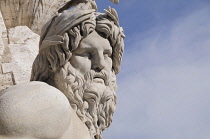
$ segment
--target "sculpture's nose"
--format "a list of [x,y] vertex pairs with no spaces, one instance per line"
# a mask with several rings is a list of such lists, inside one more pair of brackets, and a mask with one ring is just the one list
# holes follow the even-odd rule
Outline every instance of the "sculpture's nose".
[[97,54],[94,58],[92,62],[92,66],[93,70],[94,70],[98,72],[105,68],[105,60],[103,54],[99,54],[101,53]]

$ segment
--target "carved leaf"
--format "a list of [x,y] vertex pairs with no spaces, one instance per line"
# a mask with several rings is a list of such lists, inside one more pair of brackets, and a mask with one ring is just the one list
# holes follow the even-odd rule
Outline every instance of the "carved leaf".
[[119,22],[118,15],[115,9],[110,7],[109,5],[108,10],[104,9],[104,11],[111,19],[112,17],[112,19],[117,26],[119,26]]
[[119,0],[109,0],[116,4],[120,3],[119,2]]

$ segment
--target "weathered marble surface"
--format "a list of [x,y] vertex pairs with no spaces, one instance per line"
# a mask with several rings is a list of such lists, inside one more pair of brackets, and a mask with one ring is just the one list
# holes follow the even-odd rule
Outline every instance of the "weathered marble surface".
[[[28,138],[35,139],[47,138],[62,139],[91,139],[88,131],[86,127],[77,116],[73,109],[71,107],[69,103],[67,98],[57,89],[45,83],[41,82],[29,82],[13,86],[3,91],[0,95],[0,139],[4,138],[11,139],[30,139]],[[10,137],[7,136],[9,133]]]
[[3,18],[0,10],[0,61],[1,61],[4,49],[5,49],[3,42],[3,38],[5,38],[7,33],[6,34],[6,29]]
[[32,63],[38,53],[38,47],[39,39],[39,35],[36,34],[31,31],[28,27],[24,26],[17,26],[17,27],[9,29],[8,32],[9,43],[8,47],[11,55],[11,62],[7,63],[2,63],[2,67],[3,73],[13,72],[14,80],[15,84],[17,84],[25,82],[30,80],[31,69],[32,67]]
[[[69,5],[65,6],[59,10],[61,13],[56,14],[51,20],[46,23],[42,30],[39,46],[39,53],[35,44],[38,44],[39,36],[33,33],[26,27],[17,27],[9,29],[4,42],[3,53],[1,63],[2,70],[0,74],[5,74],[12,77],[12,80],[2,81],[19,85],[4,90],[0,95],[0,137],[15,139],[20,137],[37,139],[41,138],[70,139],[102,139],[102,132],[110,126],[115,109],[116,103],[116,74],[119,73],[124,47],[124,37],[123,29],[120,27],[117,13],[114,9],[109,7],[104,13],[98,13],[96,4],[94,0],[78,0],[68,4],[76,6],[69,10],[65,10]],[[33,64],[31,81],[42,81],[40,82],[32,82],[18,84],[29,79],[28,72],[31,67],[31,62],[38,51],[38,54]],[[26,4],[19,1],[20,7],[16,7],[19,11]],[[118,0],[112,0],[113,2],[118,3]],[[17,22],[21,23],[18,18]],[[22,14],[19,13],[21,19]],[[25,62],[27,65],[21,64]]]
[[1,12],[0,13],[0,91],[1,91],[12,85],[14,85],[12,74],[13,73],[3,73],[2,68],[2,63],[7,62],[11,59],[10,56],[12,56],[8,54],[8,47],[7,47],[8,45],[7,30],[5,26],[3,18]]
[[5,24],[8,29],[11,28],[18,26],[27,26],[32,29],[32,30],[38,34],[42,31],[41,30],[42,27],[52,15],[53,15],[61,8],[65,5],[72,0],[1,0],[0,3],[0,8],[4,18]]
[[14,84],[17,84],[25,82],[30,81],[31,70],[32,68],[32,64],[35,58],[38,53],[39,35],[36,34],[31,31],[28,27],[24,26],[18,26],[14,28],[9,28],[8,33],[4,38],[3,35],[0,39],[3,40],[2,43],[3,47],[1,47],[3,50],[2,56],[0,61],[0,69],[1,67],[0,77],[2,77],[0,80],[0,91]]
[[39,35],[36,34],[27,27],[25,26],[18,26],[14,28],[11,28],[7,30],[0,12],[0,78],[0,91],[12,85],[22,83],[20,82],[25,82],[30,80],[30,76],[31,72],[32,64],[35,58],[38,53]]

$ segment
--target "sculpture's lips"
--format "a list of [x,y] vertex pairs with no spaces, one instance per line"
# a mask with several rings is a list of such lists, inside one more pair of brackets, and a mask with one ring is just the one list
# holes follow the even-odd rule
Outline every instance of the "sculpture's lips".
[[101,84],[105,83],[104,79],[99,77],[94,77],[93,80],[94,81],[98,83],[102,83]]
[[93,78],[93,82],[94,81],[98,83],[102,83],[102,84],[106,83],[107,78],[106,77],[105,75],[101,74],[95,74]]

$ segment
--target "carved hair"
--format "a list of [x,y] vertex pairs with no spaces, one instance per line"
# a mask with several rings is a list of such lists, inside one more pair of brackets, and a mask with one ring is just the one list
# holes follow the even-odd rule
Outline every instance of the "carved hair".
[[76,49],[81,41],[85,37],[95,30],[96,31],[104,34],[104,37],[108,39],[113,49],[112,59],[113,61],[113,65],[112,67],[116,75],[120,69],[120,64],[122,59],[122,55],[124,50],[124,34],[122,29],[119,25],[116,11],[111,8],[104,14],[100,13],[96,13],[93,9],[89,9],[85,11],[84,9],[79,9],[76,7],[73,9],[64,11],[63,13],[57,15],[50,21],[45,25],[42,31],[40,42],[40,50],[33,64],[32,70],[31,81],[45,81],[64,66],[71,57],[72,51]]

